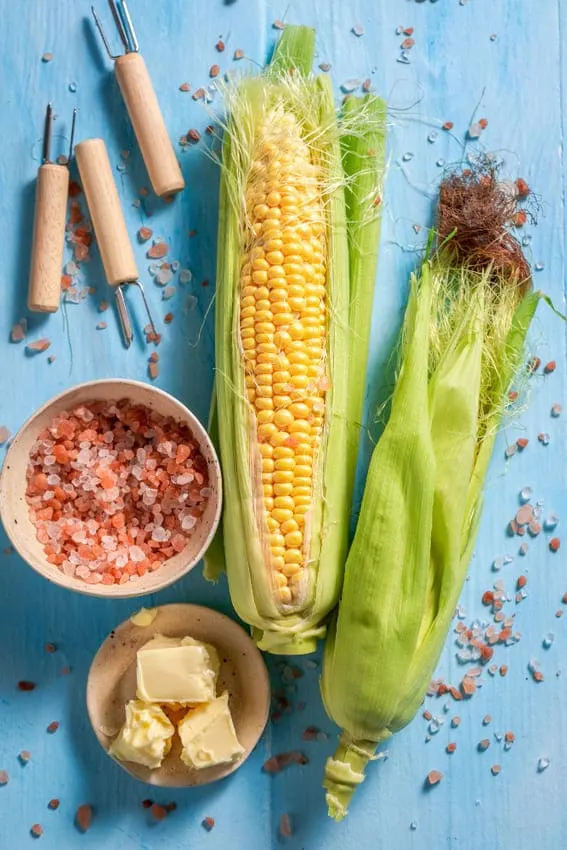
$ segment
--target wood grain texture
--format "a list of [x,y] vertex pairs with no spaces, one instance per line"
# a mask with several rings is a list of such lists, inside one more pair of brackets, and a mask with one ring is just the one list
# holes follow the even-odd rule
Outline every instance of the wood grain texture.
[[67,167],[49,163],[38,168],[34,217],[34,231],[28,297],[28,308],[35,312],[56,312],[59,307],[64,246],[69,179],[69,173]]
[[[0,140],[0,214],[4,243],[0,305],[5,324],[0,383],[1,419],[13,432],[41,402],[72,383],[102,376],[144,377],[149,353],[140,339],[126,352],[111,313],[106,331],[96,331],[98,303],[109,298],[98,253],[82,268],[82,285],[96,287],[96,294],[77,306],[67,302],[55,317],[31,316],[29,339],[50,335],[55,362],[25,357],[21,346],[6,343],[10,324],[24,315],[41,117],[50,98],[64,117],[79,105],[78,138],[105,136],[131,238],[142,224],[169,243],[168,258],[193,271],[191,283],[175,283],[175,298],[162,304],[159,286],[146,286],[156,316],[175,313],[160,348],[160,386],[176,395],[206,423],[212,378],[213,316],[218,171],[203,152],[210,113],[178,87],[209,85],[208,68],[255,70],[264,61],[277,35],[271,24],[277,17],[318,27],[318,62],[330,62],[336,88],[346,80],[367,78],[390,102],[389,162],[367,402],[367,425],[373,426],[376,406],[391,389],[392,353],[406,300],[408,276],[432,219],[435,189],[444,167],[482,149],[500,152],[506,174],[524,177],[541,198],[538,228],[527,227],[529,259],[543,265],[534,282],[565,308],[565,140],[567,16],[560,0],[525,2],[375,0],[293,0],[289,7],[274,0],[215,0],[190,7],[182,0],[131,2],[134,22],[170,136],[174,141],[193,127],[203,135],[200,143],[179,152],[187,190],[168,206],[149,196],[134,206],[149,181],[121,95],[83,5],[65,0],[30,0],[22,5],[0,0],[6,43],[0,62],[6,85],[0,89],[0,109],[6,129]],[[554,375],[532,379],[529,409],[500,436],[489,476],[482,527],[462,599],[469,621],[489,618],[480,596],[499,577],[511,595],[520,571],[528,576],[528,598],[519,605],[507,604],[523,637],[515,647],[496,647],[495,662],[509,665],[507,677],[483,675],[483,686],[472,700],[444,711],[441,699],[431,709],[447,719],[438,734],[425,744],[426,724],[420,716],[391,743],[389,760],[372,764],[347,821],[339,825],[327,821],[320,783],[324,761],[334,748],[336,731],[324,716],[318,693],[318,670],[298,661],[305,675],[298,679],[282,678],[281,661],[269,661],[273,682],[292,702],[295,710],[273,723],[245,766],[221,785],[172,794],[179,808],[158,825],[139,805],[150,792],[108,761],[90,731],[84,705],[84,686],[91,659],[106,634],[136,607],[132,602],[83,599],[45,583],[13,555],[3,556],[0,602],[0,768],[10,772],[10,784],[0,789],[0,849],[26,848],[32,823],[43,824],[42,847],[177,850],[188,847],[313,850],[439,850],[480,847],[484,850],[562,850],[567,844],[567,821],[562,790],[567,779],[567,682],[560,673],[567,650],[567,618],[554,618],[567,584],[564,549],[552,556],[542,534],[523,559],[504,529],[517,508],[519,489],[529,484],[548,510],[567,517],[565,417],[550,419],[551,404],[566,401],[566,329],[541,306],[531,339],[540,358],[558,362]],[[187,579],[157,595],[152,602],[192,601],[231,611],[225,582],[207,586],[196,570]],[[269,777],[260,771],[267,756],[300,747],[309,755],[310,763]],[[463,674],[451,633],[437,675],[458,683]],[[90,831],[81,837],[71,823],[80,803],[91,803],[96,811]],[[465,142],[465,133],[475,112],[490,122],[479,143]],[[415,28],[409,64],[401,64],[399,26]],[[528,448],[505,463],[504,447],[522,433],[530,439]],[[146,244],[133,246],[144,284],[151,284]],[[534,655],[540,659],[546,681],[536,686],[526,668]],[[278,836],[279,818],[288,811],[295,834],[284,843]],[[422,780],[432,768],[444,772],[444,780],[427,794]],[[304,728],[315,724],[330,737],[303,743]],[[55,125],[55,144],[64,148],[69,129],[62,117]],[[493,736],[511,729],[517,740],[507,753]],[[497,574],[490,569],[494,557],[508,553],[515,559]],[[35,692],[22,693],[15,687],[20,678],[38,682]],[[23,769],[15,758],[21,749],[31,750],[32,761]],[[213,832],[206,834],[199,823],[206,815],[216,818]],[[550,650],[542,649],[542,637],[551,630],[556,636]],[[540,756],[552,760],[546,772],[536,772]],[[62,799],[57,813],[46,810],[51,797]],[[484,736],[492,741],[483,755],[475,747]],[[44,730],[53,719],[62,724],[54,736]],[[228,47],[222,55],[214,47],[221,33]],[[552,436],[547,448],[537,442],[541,430]],[[43,652],[46,640],[60,646],[54,655]],[[241,48],[249,59],[232,62],[234,49]],[[449,727],[455,711],[463,718],[458,730]],[[450,739],[458,743],[454,756],[444,752]],[[360,468],[365,468],[372,442],[368,439]],[[500,762],[502,774],[492,777],[489,765]],[[350,30],[357,22],[365,31],[358,39]],[[440,129],[445,120],[455,123],[451,134]],[[54,55],[50,63],[40,61],[46,50]],[[493,716],[490,727],[481,726],[485,714]]]
[[87,201],[88,211],[92,222],[107,280],[112,287],[127,282],[137,281],[139,274],[132,247],[104,140],[96,138],[84,141],[76,145],[76,159],[80,177]]
[[182,191],[185,185],[179,164],[169,137],[144,59],[140,54],[130,53],[118,58],[115,63],[116,76],[135,132],[137,141],[154,191],[160,198]]

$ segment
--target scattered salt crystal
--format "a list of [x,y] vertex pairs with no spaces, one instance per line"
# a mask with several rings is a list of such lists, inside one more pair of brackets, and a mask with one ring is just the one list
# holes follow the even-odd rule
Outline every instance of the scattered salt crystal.
[[193,275],[192,271],[188,268],[182,268],[179,273],[179,283],[184,284],[191,282]]
[[414,157],[413,153],[408,151],[402,155],[402,160],[403,162],[407,162],[411,161]]
[[555,637],[553,633],[550,632],[545,635],[542,642],[542,645],[544,649],[549,649],[552,645],[554,641]]
[[553,531],[556,527],[559,521],[559,517],[553,513],[548,515],[544,522],[544,526],[545,530],[549,531]]
[[532,498],[533,492],[531,487],[527,486],[520,491],[519,498],[521,504],[527,503]]
[[158,285],[163,286],[167,284],[171,281],[173,277],[173,273],[167,265],[166,267],[160,267],[160,268],[155,277],[155,280]]
[[538,773],[540,773],[544,771],[548,768],[550,764],[550,760],[547,758],[543,758],[543,757],[538,759],[537,765],[537,769]]
[[357,79],[349,79],[344,82],[341,86],[341,90],[345,93],[351,93],[361,86],[361,81]]

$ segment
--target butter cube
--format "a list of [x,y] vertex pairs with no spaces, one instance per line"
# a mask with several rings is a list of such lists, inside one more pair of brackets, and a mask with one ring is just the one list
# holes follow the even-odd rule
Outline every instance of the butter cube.
[[178,724],[178,731],[183,747],[180,759],[189,767],[200,769],[236,760],[245,752],[237,738],[228,703],[228,693],[224,693],[206,705],[190,710]]
[[212,646],[203,644],[189,637],[180,638],[169,638],[157,635],[140,649],[137,654],[137,697],[148,703],[165,703],[202,704],[214,700],[219,663],[216,651]]
[[126,715],[126,720],[120,732],[109,748],[109,754],[122,761],[129,761],[144,765],[150,768],[159,768],[171,747],[171,740],[175,731],[174,727],[162,710],[157,706],[147,704],[140,700],[130,700],[125,707]]

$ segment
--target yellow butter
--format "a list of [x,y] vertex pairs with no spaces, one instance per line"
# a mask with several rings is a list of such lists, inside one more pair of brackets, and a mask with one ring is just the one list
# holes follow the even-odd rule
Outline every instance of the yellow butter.
[[157,615],[157,608],[147,609],[142,607],[130,617],[130,621],[135,625],[139,627],[146,627],[151,624]]
[[180,758],[187,766],[200,769],[236,760],[244,753],[244,749],[238,741],[232,719],[228,703],[228,692],[206,704],[190,710],[178,724],[178,731],[183,747]]
[[175,731],[174,727],[162,710],[158,706],[148,704],[140,700],[131,700],[125,705],[126,720],[118,735],[109,748],[109,754],[122,761],[129,761],[144,765],[150,768],[159,768],[171,747],[171,740]]
[[212,646],[203,644],[189,637],[179,638],[168,638],[158,634],[137,652],[137,697],[148,703],[166,703],[199,704],[210,702],[214,699],[219,664],[216,650]]

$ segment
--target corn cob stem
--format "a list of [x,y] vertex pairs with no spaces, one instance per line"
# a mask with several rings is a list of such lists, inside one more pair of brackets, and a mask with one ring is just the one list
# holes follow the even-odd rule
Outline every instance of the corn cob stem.
[[388,729],[378,735],[380,741],[352,740],[346,731],[340,735],[339,745],[333,758],[328,759],[325,768],[325,777],[323,785],[326,789],[326,800],[329,816],[340,822],[346,815],[350,801],[356,789],[364,780],[365,769],[368,763],[374,756],[378,743],[387,740],[391,735]]

